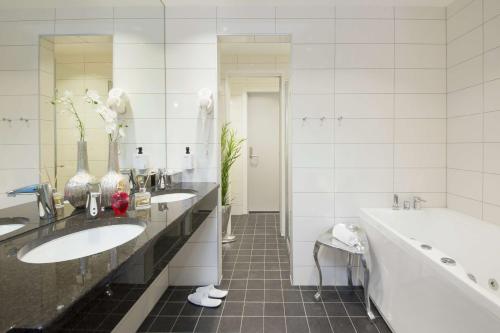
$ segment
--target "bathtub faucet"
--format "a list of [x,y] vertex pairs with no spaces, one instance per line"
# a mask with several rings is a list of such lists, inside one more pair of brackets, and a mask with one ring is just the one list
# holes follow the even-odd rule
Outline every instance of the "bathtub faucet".
[[413,208],[416,210],[418,210],[422,208],[421,206],[422,206],[421,204],[426,202],[427,201],[418,196],[414,196],[413,199]]
[[394,194],[393,199],[393,204],[392,209],[394,210],[398,210],[400,209],[399,204],[399,198],[397,194]]

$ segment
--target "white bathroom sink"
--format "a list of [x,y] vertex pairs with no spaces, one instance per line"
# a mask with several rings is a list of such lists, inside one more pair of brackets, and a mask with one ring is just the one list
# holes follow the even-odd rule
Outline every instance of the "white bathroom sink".
[[192,198],[196,196],[196,194],[187,192],[178,192],[174,193],[171,193],[155,196],[151,198],[151,203],[166,203],[179,201],[186,200]]
[[145,225],[123,223],[121,224],[108,225],[84,230],[65,235],[46,242],[26,251],[20,250],[17,257],[23,262],[40,264],[43,263],[53,263],[76,259],[99,253],[113,248],[123,244],[139,236],[145,229]]
[[24,224],[6,224],[4,225],[0,225],[0,236],[4,235],[19,229],[25,226]]

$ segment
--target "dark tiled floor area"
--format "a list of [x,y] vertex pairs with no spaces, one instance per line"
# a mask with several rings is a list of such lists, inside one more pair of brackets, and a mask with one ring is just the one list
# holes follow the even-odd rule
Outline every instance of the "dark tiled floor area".
[[265,332],[280,333],[390,333],[389,329],[382,318],[378,315],[374,323],[370,322],[365,313],[362,288],[334,287],[325,287],[322,301],[316,302],[313,297],[316,288],[311,286],[291,286],[289,279],[290,269],[287,247],[285,241],[279,234],[279,214],[270,214],[258,213],[233,217],[233,231],[238,237],[237,242],[223,246],[223,278],[220,288],[229,289],[229,294],[220,307],[215,309],[197,307],[186,301],[188,294],[194,291],[195,287],[177,287],[169,288],[141,326],[139,332],[208,332],[254,333]]

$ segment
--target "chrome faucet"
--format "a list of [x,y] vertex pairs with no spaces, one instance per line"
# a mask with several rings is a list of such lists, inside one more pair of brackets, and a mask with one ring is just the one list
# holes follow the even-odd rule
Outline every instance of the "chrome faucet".
[[20,188],[7,192],[7,196],[12,197],[19,195],[35,194],[37,198],[37,202],[39,209],[39,217],[43,219],[49,220],[56,217],[56,212],[54,200],[53,195],[53,189],[49,183],[42,183],[28,186]]
[[167,172],[167,170],[163,168],[159,168],[157,173],[157,177],[156,181],[155,188],[156,191],[170,188],[172,184],[172,175]]
[[421,204],[426,202],[427,201],[418,196],[414,196],[413,199],[413,208],[416,210],[418,210],[422,208],[421,206],[422,206]]
[[399,204],[399,196],[396,194],[394,194],[393,199],[393,204],[392,209],[394,210],[398,210],[400,209]]
[[135,176],[135,173],[133,169],[125,168],[121,169],[120,168],[120,173],[127,178],[129,182],[129,186],[131,191],[131,193],[137,192],[138,191],[138,187]]

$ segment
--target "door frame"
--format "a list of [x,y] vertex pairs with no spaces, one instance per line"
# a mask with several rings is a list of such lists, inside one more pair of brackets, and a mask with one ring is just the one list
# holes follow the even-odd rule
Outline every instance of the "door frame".
[[[288,210],[290,206],[290,189],[291,187],[288,169],[290,164],[289,158],[290,154],[289,135],[289,120],[290,114],[288,109],[289,101],[289,90],[286,88],[289,84],[289,79],[284,78],[284,73],[270,72],[249,73],[242,71],[227,71],[224,77],[225,83],[225,92],[224,96],[226,108],[225,109],[225,119],[230,122],[230,114],[229,110],[231,98],[230,79],[254,77],[269,78],[277,78],[279,87],[278,93],[280,97],[279,110],[280,123],[279,134],[280,143],[279,148],[280,159],[279,160],[279,201],[280,223],[280,235],[289,238],[287,222],[290,218]],[[248,164],[244,163],[242,199],[243,205],[243,211],[248,214]],[[242,94],[243,115],[245,124],[247,123],[248,90]],[[246,140],[242,148],[241,157],[248,161],[248,149]],[[248,137],[247,125],[241,135],[246,138]],[[270,91],[252,91],[252,93],[265,93]]]

